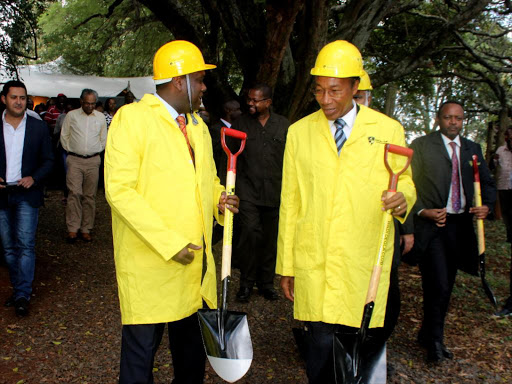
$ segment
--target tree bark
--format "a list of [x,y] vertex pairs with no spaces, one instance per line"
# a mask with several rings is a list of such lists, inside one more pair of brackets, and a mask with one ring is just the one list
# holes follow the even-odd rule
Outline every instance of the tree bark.
[[256,81],[268,84],[271,88],[275,87],[282,62],[298,12],[304,6],[304,1],[300,0],[287,0],[285,1],[275,0],[273,1],[267,1],[266,16],[266,22],[265,47],[264,46],[262,61],[256,76]]
[[288,114],[288,118],[292,123],[307,114],[312,109],[307,107],[312,104],[313,97],[311,92],[312,88],[313,78],[310,74],[310,71],[313,67],[319,50],[325,44],[327,34],[329,9],[324,0],[312,0],[306,2],[305,6],[297,17],[295,38],[297,39],[297,43],[295,47],[296,76],[294,84],[290,92],[281,96],[289,101],[287,106]]
[[398,89],[397,85],[394,83],[389,83],[386,90],[386,98],[384,108],[384,114],[392,118],[394,117],[395,108]]

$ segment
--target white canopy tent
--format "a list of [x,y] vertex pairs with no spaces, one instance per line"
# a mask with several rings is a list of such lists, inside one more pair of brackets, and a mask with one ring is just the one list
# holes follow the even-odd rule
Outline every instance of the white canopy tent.
[[[59,73],[60,69],[58,64],[58,60],[45,64],[23,66],[19,67],[19,74],[21,79],[27,87],[28,94],[35,96],[54,97],[63,92],[68,98],[79,98],[82,90],[85,88],[89,88],[98,92],[99,97],[115,97],[122,91],[128,88],[138,100],[146,93],[155,93],[155,86],[151,76],[145,77],[112,78],[93,76],[85,76]],[[5,73],[0,73],[0,83],[4,83],[12,79],[4,74]]]

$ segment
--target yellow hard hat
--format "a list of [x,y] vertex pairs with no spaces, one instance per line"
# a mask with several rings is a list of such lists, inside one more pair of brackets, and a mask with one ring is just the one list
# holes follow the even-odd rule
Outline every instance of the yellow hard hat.
[[166,82],[171,81],[173,77],[180,76],[200,71],[216,68],[216,65],[205,64],[202,54],[198,48],[193,44],[187,41],[181,40],[178,40],[167,43],[159,48],[154,57],[153,64],[153,78],[156,84],[162,84]]
[[363,91],[369,91],[373,90],[371,83],[370,78],[367,72],[366,71],[362,71],[365,73],[361,76],[360,82],[358,88],[358,90]]
[[315,67],[311,69],[311,75],[318,76],[342,78],[357,77],[363,76],[363,62],[361,54],[357,47],[347,41],[341,40],[337,40],[326,45],[320,50],[315,63]]

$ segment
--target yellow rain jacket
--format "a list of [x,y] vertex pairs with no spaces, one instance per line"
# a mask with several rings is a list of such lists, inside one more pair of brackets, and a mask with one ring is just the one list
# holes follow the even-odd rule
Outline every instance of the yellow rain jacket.
[[[360,327],[366,295],[382,232],[384,216],[381,199],[382,192],[388,188],[389,174],[384,164],[384,143],[390,143],[405,146],[403,127],[396,121],[371,109],[361,106],[350,136],[338,157],[336,145],[324,113],[320,110],[298,121],[289,128],[284,158],[276,272],[282,276],[295,276],[294,317],[303,321],[314,321]],[[378,292],[370,327],[382,327],[384,321],[394,243],[393,238],[394,229],[391,225]],[[416,199],[410,168],[399,179],[398,190],[404,194],[410,211]],[[403,156],[389,155],[395,171],[401,170],[406,161]]]
[[[217,205],[223,189],[217,178],[208,128],[196,114],[199,125],[194,125],[188,115],[187,133],[195,154],[195,170],[185,139],[177,124],[165,107],[154,95],[146,94],[140,102],[124,106],[116,113],[109,130],[105,156],[105,187],[106,197],[112,209],[112,222],[115,260],[121,310],[123,324],[143,324],[175,321],[189,316],[202,307],[203,298],[210,308],[216,308],[217,303],[215,267],[211,247],[212,224],[214,215],[218,215]],[[203,240],[207,248],[196,252],[192,263],[186,266],[170,259],[190,242],[203,247]],[[203,251],[206,251],[207,269],[202,284]]]

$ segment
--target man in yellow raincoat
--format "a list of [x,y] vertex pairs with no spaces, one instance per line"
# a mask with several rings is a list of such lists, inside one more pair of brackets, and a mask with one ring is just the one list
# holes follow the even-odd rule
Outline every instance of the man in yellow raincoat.
[[156,94],[145,94],[140,102],[127,105],[118,111],[110,126],[105,157],[105,189],[107,199],[111,207],[116,270],[123,327],[122,336],[120,383],[152,383],[153,360],[167,322],[175,377],[173,383],[203,383],[205,355],[196,312],[206,302],[210,308],[215,308],[217,302],[215,268],[211,247],[212,223],[214,215],[221,224],[226,204],[234,213],[238,212],[238,197],[227,197],[217,178],[208,128],[194,111],[198,110],[206,87],[203,82],[206,70],[216,67],[206,63],[198,48],[187,41],[173,41],[162,46],[155,55],[153,65]]
[[[327,45],[320,51],[311,74],[315,76],[314,94],[321,109],[295,123],[289,128],[284,158],[276,273],[282,275],[281,286],[286,297],[294,303],[294,318],[306,322],[306,359],[307,373],[310,383],[333,383],[333,335],[339,325],[359,328],[361,321],[371,273],[378,250],[385,210],[390,210],[402,223],[415,201],[415,190],[409,169],[400,177],[398,185],[399,192],[387,199],[382,197],[390,178],[384,164],[384,144],[388,143],[405,146],[404,130],[399,123],[371,109],[353,102],[363,71],[361,54],[356,47],[345,41],[336,41]],[[385,250],[384,263],[370,328],[383,326],[394,242],[389,241]],[[403,165],[394,164],[395,168],[401,169]]]

